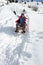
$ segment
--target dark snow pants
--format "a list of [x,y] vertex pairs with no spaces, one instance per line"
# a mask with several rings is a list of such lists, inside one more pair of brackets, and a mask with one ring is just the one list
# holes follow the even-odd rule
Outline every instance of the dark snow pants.
[[18,23],[16,25],[16,30],[18,30],[18,26],[22,27],[22,30],[25,30],[25,23],[22,24]]

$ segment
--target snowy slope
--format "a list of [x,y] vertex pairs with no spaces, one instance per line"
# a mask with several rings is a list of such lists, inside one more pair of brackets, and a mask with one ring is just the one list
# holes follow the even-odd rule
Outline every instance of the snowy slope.
[[[0,65],[43,65],[43,14],[39,14],[40,12],[40,10],[37,12],[32,11],[32,9],[28,8],[26,3],[26,5],[25,5],[22,3],[23,4],[17,3],[18,4],[12,3],[11,4],[3,6],[4,7],[0,8]],[[28,32],[27,32],[24,34],[18,34],[20,33],[16,34],[15,32],[15,28],[16,24],[15,22],[18,17],[17,16],[18,14],[19,16],[24,8],[26,10],[25,15],[28,19],[29,18],[28,20],[27,18],[27,23],[29,23],[28,27],[29,26]],[[16,15],[12,12],[15,11],[16,11],[17,14]],[[41,4],[40,6],[42,6]],[[40,7],[38,8],[40,9]]]

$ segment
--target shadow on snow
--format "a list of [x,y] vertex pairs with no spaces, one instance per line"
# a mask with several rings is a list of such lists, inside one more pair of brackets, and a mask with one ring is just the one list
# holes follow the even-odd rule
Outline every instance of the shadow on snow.
[[10,26],[8,27],[2,27],[4,26],[0,27],[0,32],[4,33],[3,32],[6,34],[10,35],[11,36],[12,35],[17,36],[15,33],[15,28]]

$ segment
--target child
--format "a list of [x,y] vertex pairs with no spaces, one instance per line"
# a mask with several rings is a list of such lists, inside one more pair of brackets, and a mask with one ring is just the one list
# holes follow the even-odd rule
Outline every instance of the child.
[[24,14],[23,12],[16,22],[16,28],[15,32],[18,32],[18,26],[22,27],[22,31],[23,29],[22,33],[25,33],[25,30],[26,18],[24,15]]

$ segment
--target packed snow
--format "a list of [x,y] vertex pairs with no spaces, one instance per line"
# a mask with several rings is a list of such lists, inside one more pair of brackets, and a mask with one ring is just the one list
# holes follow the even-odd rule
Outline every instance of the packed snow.
[[[7,5],[5,4],[4,6],[0,6],[0,65],[43,65],[43,4],[39,3],[39,5],[37,5],[38,8],[38,11],[33,11],[32,8],[28,8],[28,4],[29,5],[33,6],[33,4],[31,3],[23,4],[25,3],[10,3]],[[27,25],[26,33],[23,34],[19,33],[15,33],[16,23],[15,22],[23,11],[24,8],[25,10],[25,12],[24,13],[27,19],[26,21],[28,26]],[[14,12],[15,10],[16,14],[15,16]],[[35,3],[34,5],[35,7],[36,6]]]

